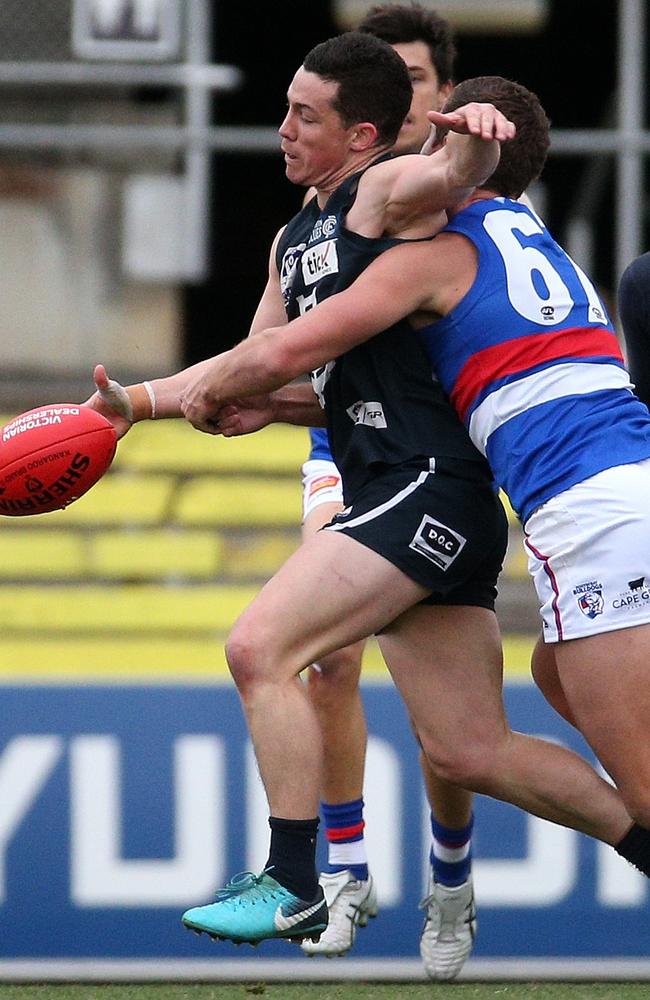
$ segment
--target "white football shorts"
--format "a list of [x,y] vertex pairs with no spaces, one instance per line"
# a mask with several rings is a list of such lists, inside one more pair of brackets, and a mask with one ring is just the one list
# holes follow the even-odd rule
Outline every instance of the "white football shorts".
[[599,634],[650,622],[650,458],[641,462],[610,468],[570,488],[539,507],[526,522],[524,543],[528,556],[528,566],[539,598],[545,642],[554,642]]
[[303,505],[303,520],[318,506],[325,503],[337,503],[343,506],[343,495],[341,475],[334,462],[321,459],[309,459],[302,465]]

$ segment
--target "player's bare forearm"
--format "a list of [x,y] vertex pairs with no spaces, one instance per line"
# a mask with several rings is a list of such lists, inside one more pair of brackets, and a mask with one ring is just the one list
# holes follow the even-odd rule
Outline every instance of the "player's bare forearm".
[[474,189],[484,184],[497,168],[500,157],[500,143],[495,140],[486,141],[479,137],[452,133],[448,138],[442,154],[448,156],[448,188],[449,192],[448,207],[465,200]]
[[273,393],[248,396],[233,400],[217,411],[211,421],[212,433],[228,437],[242,436],[255,432],[273,423],[285,423],[303,426],[325,426],[325,416],[317,402],[310,383],[284,387]]
[[[388,190],[385,194],[379,188],[379,193],[385,200],[385,230],[403,237],[406,228],[418,221],[423,222],[435,212],[441,212],[468,197],[474,188],[483,184],[496,168],[500,154],[500,143],[514,136],[515,126],[491,104],[469,104],[449,114],[430,112],[429,117],[446,141],[424,145],[430,155],[424,156],[419,155],[400,157],[388,162],[383,174],[389,179]],[[365,219],[360,219],[358,228],[365,236],[374,234]],[[440,225],[434,225],[428,235],[432,235]],[[354,223],[354,205],[350,212],[350,217]],[[419,235],[419,233],[406,230],[408,235]],[[374,168],[378,172],[383,164]],[[369,195],[367,204],[372,205]]]
[[151,380],[151,385],[154,391],[156,400],[156,419],[173,418],[183,418],[181,399],[183,394],[187,387],[192,384],[208,370],[214,359],[210,358],[198,363],[171,376]]
[[320,405],[310,383],[306,382],[298,384],[289,385],[275,391],[271,396],[274,413],[274,422],[279,422],[302,426],[312,427],[326,426],[325,412]]
[[195,427],[208,433],[216,433],[215,419],[223,406],[235,399],[272,392],[291,382],[297,376],[305,373],[311,368],[304,352],[292,350],[293,344],[287,345],[286,326],[263,331],[243,341],[230,350],[212,359],[193,382],[184,389],[181,395],[181,404],[183,415]]
[[445,146],[441,152],[447,159],[449,184],[451,188],[472,188],[482,185],[498,166],[500,155],[500,144],[513,138],[516,130],[514,124],[491,104],[471,103],[449,113],[430,111],[427,116],[441,134],[448,133]]

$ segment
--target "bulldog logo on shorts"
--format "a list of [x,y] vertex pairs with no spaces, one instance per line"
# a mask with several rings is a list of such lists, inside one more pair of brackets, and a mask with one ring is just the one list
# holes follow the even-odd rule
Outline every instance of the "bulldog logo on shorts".
[[602,583],[596,581],[592,581],[587,583],[579,585],[573,589],[573,595],[576,596],[578,607],[585,616],[592,619],[603,613],[604,607],[604,600],[602,594]]

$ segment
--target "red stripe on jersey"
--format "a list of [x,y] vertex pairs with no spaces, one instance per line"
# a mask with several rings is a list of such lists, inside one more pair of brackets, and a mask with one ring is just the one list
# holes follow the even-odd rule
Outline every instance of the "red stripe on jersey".
[[609,357],[623,362],[622,354],[616,336],[608,330],[601,328],[572,328],[549,333],[532,335],[511,339],[484,349],[468,359],[460,372],[451,395],[451,401],[462,419],[478,394],[491,383],[517,373],[523,373],[545,362],[570,357]]
[[361,822],[347,827],[327,828],[326,832],[327,840],[331,842],[350,840],[354,838],[358,838],[363,832],[366,823],[362,820]]

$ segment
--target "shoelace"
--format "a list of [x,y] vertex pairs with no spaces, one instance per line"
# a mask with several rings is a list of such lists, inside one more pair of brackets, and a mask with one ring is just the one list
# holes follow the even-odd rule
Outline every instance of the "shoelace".
[[269,887],[261,885],[268,870],[264,870],[258,875],[249,871],[237,873],[224,888],[218,892],[215,898],[215,902],[223,902],[246,893],[248,894],[247,902],[254,904],[257,900],[276,897],[276,892]]

